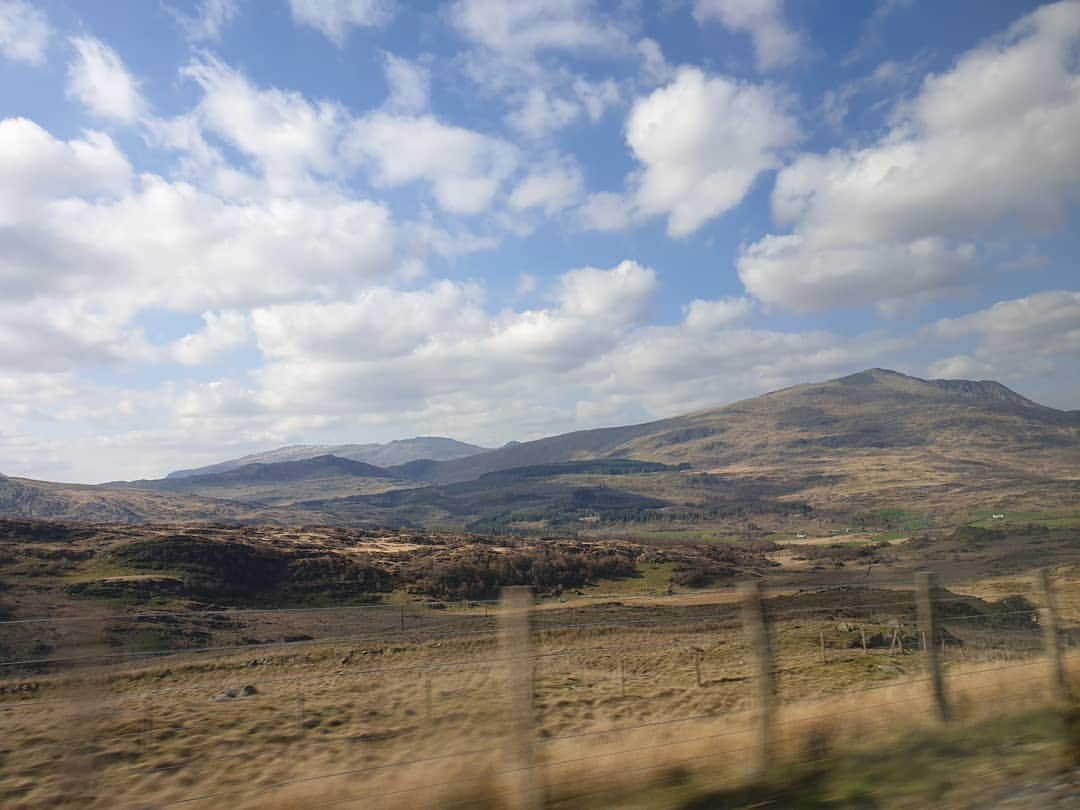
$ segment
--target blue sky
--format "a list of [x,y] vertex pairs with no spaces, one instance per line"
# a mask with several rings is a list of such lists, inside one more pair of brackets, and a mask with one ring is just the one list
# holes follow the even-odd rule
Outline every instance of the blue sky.
[[147,476],[287,443],[361,441],[439,434],[490,445],[585,427],[667,416],[877,365],[925,376],[994,378],[1057,408],[1080,408],[1080,137],[1080,3],[788,0],[542,1],[224,0],[95,3],[0,0],[0,472],[86,482]]

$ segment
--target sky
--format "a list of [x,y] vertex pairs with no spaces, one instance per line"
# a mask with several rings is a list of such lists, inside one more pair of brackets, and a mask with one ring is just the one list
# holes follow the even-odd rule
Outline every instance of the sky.
[[1080,409],[1080,1],[938,0],[447,0],[113,0],[108,3],[0,0],[0,473],[80,483],[151,476],[291,443],[365,442],[441,434],[488,446],[583,428],[643,421],[732,402],[789,385],[881,366],[924,377],[995,379],[1055,408]]

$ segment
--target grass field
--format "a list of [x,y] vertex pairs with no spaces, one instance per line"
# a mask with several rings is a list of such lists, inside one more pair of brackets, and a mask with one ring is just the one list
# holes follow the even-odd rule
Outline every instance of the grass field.
[[[1080,569],[1072,530],[1021,527],[1004,531],[941,531],[879,548],[871,565],[860,553],[871,537],[852,534],[789,540],[762,554],[740,550],[728,573],[705,588],[669,587],[680,569],[736,553],[712,544],[659,543],[652,548],[611,540],[588,553],[636,554],[636,573],[542,596],[532,617],[530,664],[534,739],[553,807],[722,807],[766,801],[763,791],[803,806],[839,806],[855,796],[882,807],[964,806],[963,796],[1001,796],[1025,779],[1047,787],[1063,743],[1046,713],[1048,675],[1035,608],[1042,603],[1034,568],[1051,566],[1066,642],[1080,641]],[[115,577],[114,558],[63,560],[57,570],[27,572],[18,558],[3,564],[11,586],[0,595],[15,620],[42,617],[43,622],[5,625],[0,644],[0,805],[13,808],[96,807],[500,807],[507,796],[510,698],[508,662],[498,640],[498,605],[488,600],[441,600],[403,586],[381,593],[369,604],[346,606],[313,600],[286,610],[257,604],[227,608],[176,594],[171,602],[110,600],[67,590],[90,573]],[[737,584],[764,579],[779,693],[779,753],[785,766],[752,791],[745,781],[754,747],[755,653],[742,627]],[[956,732],[936,730],[911,586],[915,569],[935,569],[949,589],[938,594],[948,690],[959,724]],[[354,535],[326,532],[327,548],[382,549],[390,565],[423,548],[432,561],[475,545],[486,554],[519,553],[488,542],[407,535]],[[275,548],[328,553],[314,542],[323,535],[265,530]],[[80,547],[32,544],[34,565],[71,552]],[[956,761],[951,781],[935,775],[948,770],[931,760]],[[1007,764],[990,776],[982,773],[994,755]],[[214,545],[191,573],[206,575]],[[113,548],[105,534],[89,540]]]

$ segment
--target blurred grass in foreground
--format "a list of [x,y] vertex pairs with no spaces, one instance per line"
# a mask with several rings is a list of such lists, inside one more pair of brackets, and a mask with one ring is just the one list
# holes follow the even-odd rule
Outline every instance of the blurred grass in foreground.
[[781,765],[756,784],[719,790],[709,785],[706,772],[696,768],[694,772],[673,767],[645,789],[592,791],[589,795],[554,796],[550,806],[586,810],[609,808],[704,810],[736,808],[958,808],[1006,806],[1020,808],[1076,806],[1069,802],[1080,802],[1080,703],[1070,708],[1050,707],[973,724],[961,724],[910,733],[886,746],[868,746],[830,755],[822,750],[817,758]]

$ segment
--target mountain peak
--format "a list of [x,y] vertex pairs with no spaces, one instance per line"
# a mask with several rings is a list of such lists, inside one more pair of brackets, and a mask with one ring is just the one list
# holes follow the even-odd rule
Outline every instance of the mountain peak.
[[1003,404],[1027,408],[1039,408],[1043,407],[1009,388],[1000,382],[989,380],[944,379],[938,378],[926,379],[905,374],[889,369],[875,367],[836,379],[832,382],[850,385],[884,384],[903,387],[913,393],[920,390],[928,394],[938,394],[942,393],[990,403]]

